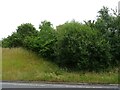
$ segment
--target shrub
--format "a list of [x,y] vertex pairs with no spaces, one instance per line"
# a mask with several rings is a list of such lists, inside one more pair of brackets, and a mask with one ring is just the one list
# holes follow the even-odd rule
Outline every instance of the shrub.
[[45,32],[43,31],[41,32],[40,33],[38,40],[41,46],[41,51],[40,49],[39,54],[41,54],[43,56],[51,59],[54,55],[54,49],[53,51],[54,44],[56,41],[56,39],[55,32],[49,31],[46,32],[45,30]]
[[53,47],[56,40],[56,34],[54,33],[56,33],[54,29],[52,27],[50,23],[51,22],[43,21],[41,25],[40,26],[40,31],[39,31],[37,36],[29,36],[25,38],[24,42],[25,46],[24,44],[25,47],[34,51],[40,55],[41,55],[46,58],[52,59],[54,55],[54,52]]
[[18,25],[17,32],[21,37],[23,40],[26,36],[37,35],[37,31],[35,27],[30,23],[24,23],[26,24],[21,24],[19,27]]
[[26,38],[25,36],[24,42],[23,40],[24,46],[25,48],[33,51],[37,53],[39,52],[41,46],[40,45],[39,41],[38,40],[38,36],[27,36]]
[[119,40],[120,36],[120,15],[117,15],[119,14],[115,11],[117,10],[112,10],[112,13],[109,13],[110,10],[106,7],[104,7],[97,13],[99,13],[98,17],[94,25],[94,28],[98,28],[96,29],[99,30],[101,32],[101,36],[105,36],[103,37],[107,39],[106,40],[110,43],[110,52],[112,56],[111,66],[119,66],[120,50],[120,38]]
[[98,34],[100,33],[96,31],[91,29],[89,26],[83,25],[77,22],[73,22],[75,21],[68,23],[66,23],[57,27],[58,34],[57,39],[56,47],[55,50],[56,58],[55,62],[61,66],[66,67],[70,69],[86,70],[91,71],[95,70],[96,71],[107,68],[110,66],[110,60],[109,47],[110,47],[108,42]]
[[23,47],[24,45],[23,40],[24,42],[25,37],[32,36],[33,36],[37,35],[37,31],[33,25],[29,23],[25,23],[27,24],[21,24],[19,27],[18,25],[17,32],[14,32],[11,36],[7,36],[9,37],[3,39],[2,42],[3,45],[1,46],[6,47]]
[[11,36],[7,36],[9,37],[3,39],[2,42],[2,47],[6,47],[4,48],[8,47],[10,48],[13,47],[18,47],[22,46],[22,41],[19,34],[14,32]]

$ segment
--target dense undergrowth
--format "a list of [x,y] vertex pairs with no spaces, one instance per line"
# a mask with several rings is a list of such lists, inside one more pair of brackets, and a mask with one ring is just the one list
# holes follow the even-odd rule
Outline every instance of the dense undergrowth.
[[97,71],[95,72],[104,71],[119,66],[120,50],[120,16],[114,13],[116,15],[113,15],[109,14],[109,9],[105,7],[103,7],[99,12],[99,16],[96,21],[90,21],[92,20],[87,21],[86,20],[84,24],[75,21],[67,22],[63,24],[58,26],[57,26],[55,30],[50,22],[46,21],[41,22],[41,23],[38,30],[30,23],[22,24],[18,26],[17,31],[12,34],[12,35],[7,37],[2,40],[2,47],[7,48],[18,47],[22,47],[32,51],[56,64],[61,67],[66,68],[70,70],[85,71]]

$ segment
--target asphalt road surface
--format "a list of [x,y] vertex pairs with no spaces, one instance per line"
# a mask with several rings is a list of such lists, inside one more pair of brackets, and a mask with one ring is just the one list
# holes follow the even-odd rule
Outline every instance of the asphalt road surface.
[[77,84],[79,85],[75,84],[77,85],[73,84],[51,84],[37,83],[22,83],[8,82],[3,82],[1,83],[0,81],[0,83],[2,86],[2,88],[100,88],[113,89],[118,90],[118,85],[95,85],[91,84],[93,85],[85,84]]

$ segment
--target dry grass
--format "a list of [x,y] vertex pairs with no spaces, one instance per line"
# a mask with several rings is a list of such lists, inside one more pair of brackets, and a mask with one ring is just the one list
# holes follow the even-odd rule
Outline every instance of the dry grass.
[[7,48],[3,48],[2,51],[2,68],[3,72],[2,79],[5,80],[12,80],[31,81],[47,81],[64,82],[77,82],[82,83],[80,82],[89,83],[118,83],[118,75],[117,70],[113,70],[109,72],[100,73],[88,72],[84,73],[80,72],[68,72],[64,70],[61,69],[56,65],[52,63],[47,61],[44,59],[40,57],[39,57],[33,53],[28,51],[21,48],[13,48],[11,49]]

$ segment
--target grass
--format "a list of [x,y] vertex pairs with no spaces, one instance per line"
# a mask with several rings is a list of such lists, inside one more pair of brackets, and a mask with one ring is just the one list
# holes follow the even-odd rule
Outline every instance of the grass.
[[109,72],[100,72],[102,73],[88,72],[84,73],[80,72],[68,72],[65,70],[61,69],[56,65],[42,58],[37,56],[37,55],[32,52],[30,52],[21,48],[13,48],[11,49],[7,48],[3,48],[2,51],[2,79],[4,80],[17,81],[15,80],[24,81],[43,81],[60,82],[67,82],[84,83],[104,83],[104,84],[108,83],[117,84],[118,82],[118,74],[117,70],[112,70]]

